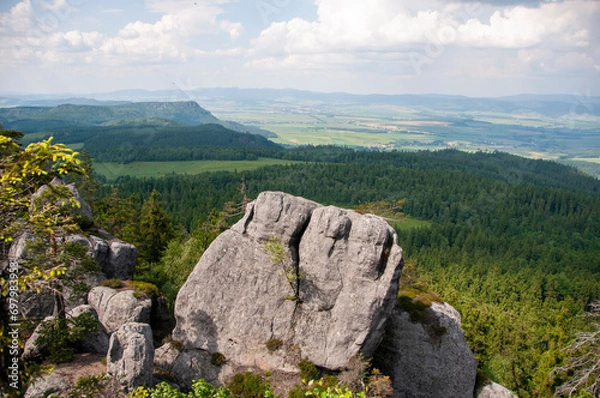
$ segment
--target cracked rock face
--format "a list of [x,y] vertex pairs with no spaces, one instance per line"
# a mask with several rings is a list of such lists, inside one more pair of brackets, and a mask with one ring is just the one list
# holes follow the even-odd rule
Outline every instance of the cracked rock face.
[[399,308],[395,309],[387,324],[384,338],[374,356],[374,365],[385,374],[391,377],[394,390],[392,398],[428,398],[473,397],[478,362],[466,342],[461,325],[461,317],[457,310],[448,304],[434,302],[431,307],[425,310],[422,320],[413,322],[408,313]]
[[[330,369],[342,369],[360,352],[368,358],[374,352],[383,335],[385,321],[393,309],[402,265],[402,251],[398,245],[395,232],[383,219],[330,206],[325,207],[311,201],[279,192],[264,192],[247,208],[246,215],[233,227],[219,236],[204,254],[179,293],[175,305],[177,324],[172,337],[182,342],[185,351],[219,352],[225,355],[229,367],[246,366],[294,372],[299,357],[307,358],[318,366]],[[274,261],[272,252],[264,244],[274,236],[284,250],[283,261]],[[271,339],[280,339],[284,345],[279,349],[270,352],[265,344]]]

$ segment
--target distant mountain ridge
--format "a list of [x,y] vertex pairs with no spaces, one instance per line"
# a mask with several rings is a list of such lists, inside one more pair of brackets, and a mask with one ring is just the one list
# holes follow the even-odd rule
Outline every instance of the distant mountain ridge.
[[[533,112],[549,116],[567,115],[571,113],[600,115],[600,97],[584,93],[562,94],[522,94],[509,96],[484,98],[439,94],[355,94],[343,92],[333,92],[329,93],[292,89],[218,87],[214,88],[198,88],[186,90],[184,97],[200,101],[220,99],[244,102],[249,101],[279,101],[288,102],[307,101],[364,104],[390,104],[441,110],[466,111]],[[181,97],[181,92],[170,90],[122,90],[113,92],[90,94],[85,98],[79,97],[61,98],[55,95],[7,95],[0,98],[0,107],[31,106],[55,106],[61,103],[69,103],[87,105],[109,105],[133,102],[161,101],[172,102],[174,98]]]
[[129,125],[142,120],[144,125],[152,121],[160,125],[177,123],[182,125],[195,126],[209,124],[218,124],[238,132],[247,132],[262,135],[266,137],[276,137],[274,133],[252,126],[245,126],[239,123],[220,120],[194,101],[183,101],[181,102],[119,102],[115,104],[101,105],[90,105],[62,104],[51,107],[33,106],[5,108],[0,108],[0,121],[6,128],[20,130],[26,133],[45,131],[51,131],[58,128],[78,125],[85,126]]

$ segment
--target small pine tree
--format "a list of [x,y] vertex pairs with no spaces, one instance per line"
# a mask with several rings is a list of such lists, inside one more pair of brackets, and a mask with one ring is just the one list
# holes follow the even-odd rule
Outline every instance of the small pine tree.
[[172,222],[163,208],[159,198],[159,193],[154,189],[150,197],[144,204],[141,210],[141,215],[139,223],[139,228],[138,247],[140,260],[150,263],[155,263],[159,261],[170,240],[174,237],[174,230]]

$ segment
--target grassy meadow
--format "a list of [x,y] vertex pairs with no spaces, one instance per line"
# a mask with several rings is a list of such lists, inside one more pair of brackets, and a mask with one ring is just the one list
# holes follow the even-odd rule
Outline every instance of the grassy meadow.
[[174,174],[183,174],[191,175],[205,172],[226,171],[236,172],[252,170],[265,166],[297,163],[293,161],[267,158],[259,158],[258,160],[252,161],[248,160],[238,161],[225,161],[211,160],[189,161],[167,162],[133,162],[128,164],[110,163],[98,163],[94,164],[94,169],[97,173],[106,178],[108,182],[113,182],[118,178],[123,176],[140,177],[157,177]]

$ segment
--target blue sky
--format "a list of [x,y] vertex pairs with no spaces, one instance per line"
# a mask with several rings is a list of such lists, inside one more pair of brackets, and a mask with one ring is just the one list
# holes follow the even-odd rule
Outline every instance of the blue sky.
[[415,2],[399,0],[197,0],[0,0],[0,92],[86,94],[125,89],[170,89],[174,84],[191,87],[293,88],[327,92],[340,91],[355,93],[437,93],[476,96],[498,96],[525,93],[552,93],[600,95],[600,0],[519,1],[515,0],[488,0],[483,2],[426,0]]

